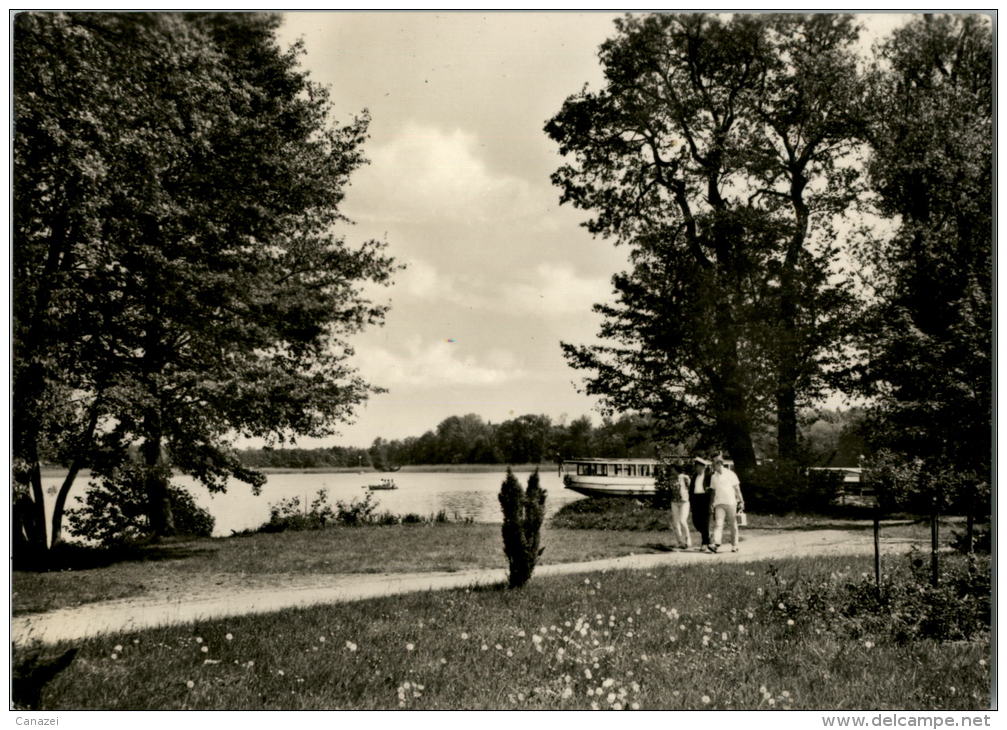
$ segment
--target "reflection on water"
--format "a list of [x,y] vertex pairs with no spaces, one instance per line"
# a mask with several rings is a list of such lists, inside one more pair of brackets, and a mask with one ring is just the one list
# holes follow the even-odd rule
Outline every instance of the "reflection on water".
[[[269,520],[269,505],[286,498],[299,497],[302,507],[314,499],[319,489],[327,489],[329,504],[363,498],[368,493],[364,486],[379,481],[381,474],[270,474],[259,496],[253,495],[248,485],[232,480],[226,493],[213,495],[189,477],[179,476],[173,478],[174,483],[188,490],[199,505],[209,510],[215,519],[215,535],[224,536],[236,531],[255,528]],[[429,516],[443,509],[449,517],[470,518],[477,522],[499,523],[502,519],[497,496],[505,474],[501,472],[476,474],[396,472],[393,476],[398,490],[372,492],[378,511],[389,511],[399,515],[410,513]],[[542,486],[547,491],[546,512],[549,517],[564,505],[582,497],[564,488],[555,471],[540,474]],[[67,506],[75,506],[74,497],[85,493],[87,479],[76,480]],[[62,477],[50,477],[43,480],[45,486],[58,484]],[[526,484],[529,474],[517,474],[522,484]],[[51,519],[51,500],[47,499],[47,511]]]

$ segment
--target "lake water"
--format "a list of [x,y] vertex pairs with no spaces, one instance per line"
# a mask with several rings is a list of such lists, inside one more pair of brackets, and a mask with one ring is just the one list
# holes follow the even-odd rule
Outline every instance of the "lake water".
[[[302,507],[313,499],[320,489],[327,489],[329,505],[363,498],[368,492],[363,486],[377,482],[384,476],[391,476],[399,489],[372,492],[378,511],[389,511],[399,515],[410,513],[428,516],[444,509],[450,518],[471,518],[477,522],[499,523],[503,520],[497,496],[505,473],[501,471],[488,473],[400,472],[388,475],[369,473],[294,473],[270,474],[259,496],[254,496],[248,485],[232,480],[226,493],[212,495],[190,477],[175,476],[173,483],[188,490],[198,504],[207,509],[215,519],[215,536],[227,536],[233,531],[255,528],[268,520],[270,504],[291,497],[300,497]],[[542,486],[547,491],[546,510],[549,517],[566,504],[584,497],[564,488],[555,471],[540,472]],[[87,477],[78,477],[71,491],[67,507],[77,506],[74,496],[85,494]],[[47,477],[42,480],[46,491],[47,513],[50,521],[52,496],[48,492],[50,487],[59,485],[62,477]],[[517,473],[522,485],[526,485],[528,473]]]

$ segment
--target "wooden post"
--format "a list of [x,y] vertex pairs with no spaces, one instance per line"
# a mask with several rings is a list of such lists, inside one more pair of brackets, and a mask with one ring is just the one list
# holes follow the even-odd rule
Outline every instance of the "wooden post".
[[976,486],[973,482],[968,489],[967,508],[967,518],[966,537],[967,553],[972,554],[974,551],[974,534]]
[[933,587],[937,587],[939,580],[939,568],[938,545],[939,530],[937,509],[935,504],[931,514],[931,583]]
[[873,526],[874,548],[874,561],[876,584],[877,589],[880,595],[881,587],[880,537],[880,508],[876,508],[874,514]]

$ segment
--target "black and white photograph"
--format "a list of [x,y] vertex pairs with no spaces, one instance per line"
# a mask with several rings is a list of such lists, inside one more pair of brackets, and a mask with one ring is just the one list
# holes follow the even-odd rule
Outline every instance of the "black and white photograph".
[[219,711],[183,721],[210,728],[234,711],[280,711],[251,721],[318,725],[415,718],[467,724],[489,710],[488,722],[559,721],[543,711],[637,710],[648,727],[705,728],[724,721],[795,727],[988,727],[996,707],[994,349],[994,102],[996,10],[146,10],[10,10],[10,52],[10,699],[11,724],[134,728],[154,711]]

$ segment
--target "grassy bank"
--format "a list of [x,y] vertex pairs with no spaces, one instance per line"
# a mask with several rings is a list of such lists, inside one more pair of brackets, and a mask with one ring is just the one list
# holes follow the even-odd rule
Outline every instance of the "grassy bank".
[[86,641],[72,666],[56,678],[43,695],[44,709],[589,709],[859,709],[970,710],[990,707],[990,645],[988,633],[953,642],[895,636],[883,611],[880,621],[821,611],[799,610],[797,600],[781,609],[784,587],[857,584],[871,569],[869,559],[823,558],[775,561],[775,577],[766,564],[671,567],[648,572],[626,571],[536,580],[520,591],[489,589],[416,594],[120,635]]
[[[101,601],[141,596],[172,596],[249,587],[278,581],[277,576],[329,575],[351,573],[394,573],[506,568],[499,525],[446,523],[441,524],[340,527],[318,530],[212,538],[178,539],[127,551],[72,550],[49,572],[13,572],[13,614],[37,612]],[[543,565],[667,551],[674,542],[668,527],[668,514],[623,499],[612,509],[602,513],[584,509],[592,499],[570,504],[542,531]],[[751,515],[751,524],[741,534],[763,534],[793,530],[841,529],[870,533],[871,522],[809,515],[765,516]],[[929,524],[924,520],[907,519],[886,521],[881,530],[885,537],[910,538],[925,545],[929,540]],[[949,544],[955,531],[965,530],[957,518],[942,520],[942,544]],[[699,533],[692,531],[694,546],[699,544]]]
[[[499,525],[451,523],[428,525],[367,526],[233,537],[179,540],[118,554],[88,552],[68,557],[64,567],[76,569],[39,573],[13,572],[13,609],[15,614],[48,610],[98,601],[155,593],[203,592],[216,586],[253,586],[258,575],[299,574],[384,573],[464,570],[478,568],[506,568]],[[580,561],[665,550],[671,541],[669,532],[546,529],[542,529],[543,564]]]

